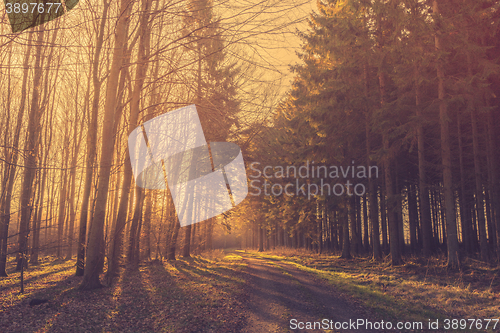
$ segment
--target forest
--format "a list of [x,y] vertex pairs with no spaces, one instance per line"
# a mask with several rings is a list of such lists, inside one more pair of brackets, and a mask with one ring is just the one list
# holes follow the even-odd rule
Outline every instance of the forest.
[[[2,310],[9,313],[14,291],[35,296],[44,289],[34,285],[35,277],[55,274],[52,283],[69,278],[72,293],[88,293],[131,282],[129,274],[143,274],[147,267],[150,282],[160,280],[157,264],[183,283],[177,274],[211,274],[211,279],[225,278],[214,290],[227,284],[235,307],[243,307],[245,297],[234,284],[264,259],[268,265],[299,265],[350,270],[358,264],[374,271],[382,267],[397,275],[416,268],[437,279],[457,277],[463,284],[466,274],[490,291],[475,298],[495,300],[500,289],[500,161],[496,148],[500,146],[500,0],[358,0],[274,1],[176,0],[62,1],[61,14],[24,23],[11,18],[24,11],[27,0],[5,0],[0,36],[0,269],[2,298],[11,300]],[[127,140],[132,131],[155,117],[194,104],[207,142],[233,142],[241,148],[248,181],[248,196],[232,210],[186,227],[180,224],[170,190],[147,189],[137,186]],[[129,331],[218,331],[269,332],[271,326],[259,326],[261,313],[222,322],[229,326],[208,329],[201,322],[193,326],[139,326]],[[92,328],[88,331],[124,331],[117,323],[113,328]],[[40,328],[20,328],[11,323],[11,331],[45,331]],[[65,271],[63,278],[50,270],[52,264]],[[271,252],[286,261],[273,264]],[[389,284],[376,282],[384,293]],[[205,316],[216,316],[209,306]],[[36,0],[35,8],[47,1]]]
[[[247,205],[260,207],[260,216],[253,221],[254,230],[267,246],[285,245],[323,251],[342,250],[342,258],[369,252],[376,261],[389,252],[393,266],[401,264],[403,254],[416,253],[426,256],[446,252],[449,268],[457,268],[464,257],[470,256],[486,262],[497,262],[500,254],[498,208],[498,126],[499,81],[498,76],[498,2],[490,1],[461,2],[449,1],[333,1],[318,4],[319,13],[311,17],[309,30],[300,34],[304,42],[300,56],[302,63],[293,67],[295,76],[291,90],[279,104],[273,117],[251,142],[250,159],[266,165],[275,166],[305,166],[312,172],[307,184],[324,185],[323,180],[332,177],[318,167],[353,166],[352,174],[346,171],[341,178],[364,181],[364,190],[354,195],[327,195],[326,190],[309,201],[294,195],[266,196]],[[377,176],[354,175],[354,166],[365,168],[378,167]],[[270,183],[285,182],[296,175],[282,174],[282,178],[270,175]],[[254,236],[251,244],[257,247]]]

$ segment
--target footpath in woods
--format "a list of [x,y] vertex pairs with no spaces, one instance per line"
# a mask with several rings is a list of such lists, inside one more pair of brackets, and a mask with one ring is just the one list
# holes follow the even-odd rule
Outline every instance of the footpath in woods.
[[[287,332],[291,331],[304,332],[312,330],[305,330],[291,329],[297,327],[306,327],[307,322],[315,322],[327,319],[336,322],[349,322],[349,320],[365,319],[368,315],[367,311],[343,298],[330,286],[324,281],[309,273],[302,271],[291,265],[256,257],[248,253],[238,252],[248,266],[246,270],[248,275],[247,286],[248,298],[247,322],[242,332],[246,333],[259,332]],[[354,332],[354,330],[345,329],[341,332]],[[297,326],[301,323],[305,326]]]
[[[205,332],[229,333],[238,332],[313,332],[309,330],[290,330],[290,320],[296,318],[297,322],[317,321],[325,318],[336,321],[348,321],[355,318],[366,318],[365,311],[345,300],[325,281],[312,274],[301,270],[289,264],[262,257],[255,252],[233,251],[207,257],[179,258],[174,262],[156,261],[142,263],[138,270],[125,270],[119,280],[112,286],[90,291],[80,291],[78,287],[82,277],[74,277],[75,260],[64,261],[45,258],[39,266],[34,266],[25,272],[25,294],[19,294],[19,273],[14,272],[14,262],[10,262],[9,277],[0,280],[0,314],[1,332],[188,332],[192,333]],[[45,299],[49,301],[34,306],[30,305],[32,299]]]
[[[215,250],[188,258],[179,257],[176,261],[149,260],[142,262],[136,269],[122,268],[122,274],[113,285],[91,291],[82,291],[78,289],[82,278],[74,276],[76,260],[57,260],[53,257],[42,257],[38,266],[30,266],[24,273],[24,294],[19,293],[20,272],[15,272],[15,257],[8,261],[8,277],[0,278],[0,332],[134,332],[211,333],[256,332],[371,332],[365,328],[354,329],[350,326],[339,329],[307,329],[307,323],[321,322],[346,323],[362,319],[375,323],[402,320],[427,324],[429,320],[440,320],[440,329],[419,329],[391,330],[374,328],[373,332],[445,332],[443,325],[446,318],[498,318],[499,297],[498,269],[471,265],[456,273],[446,271],[443,265],[444,259],[434,259],[435,263],[407,262],[404,267],[393,267],[387,262],[374,263],[362,258],[346,260],[334,256],[297,253],[291,255],[238,250],[230,251]],[[500,327],[485,327],[480,328],[460,330],[464,332],[498,332]],[[33,299],[48,300],[40,303],[32,303]]]

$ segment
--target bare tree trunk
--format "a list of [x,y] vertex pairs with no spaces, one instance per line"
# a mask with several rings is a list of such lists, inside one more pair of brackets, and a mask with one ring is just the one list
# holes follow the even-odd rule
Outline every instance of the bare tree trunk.
[[[72,160],[70,164],[70,171],[69,180],[71,185],[69,198],[69,212],[68,245],[66,257],[67,261],[71,259],[73,255],[73,250],[76,237],[75,232],[76,209],[75,207],[78,203],[76,189],[76,177],[78,157],[83,137],[83,133],[85,125],[85,117],[83,115],[79,123],[79,116],[80,114],[78,105],[79,95],[79,85],[76,90],[75,99],[75,111],[73,131],[73,139]],[[88,112],[88,108],[90,88],[90,78],[87,84],[87,88],[85,94],[85,100],[83,110],[84,114]],[[80,181],[78,192],[80,191],[82,182]]]
[[153,193],[149,192],[144,194],[146,197],[146,204],[143,221],[145,228],[146,245],[145,254],[145,258],[148,260],[152,259],[151,258],[151,219],[152,201],[152,197]]
[[[128,133],[132,132],[137,127],[140,105],[140,97],[144,81],[148,66],[148,56],[147,51],[149,48],[150,32],[148,28],[150,5],[150,0],[143,0],[142,3],[140,23],[138,33],[140,38],[134,88],[131,98],[129,126]],[[122,244],[123,232],[126,222],[126,217],[130,187],[132,178],[132,171],[129,153],[127,148],[124,168],[122,192],[119,209],[117,217],[112,235],[110,251],[110,259],[108,263],[108,272],[106,277],[109,284],[118,273],[119,260],[122,252]],[[138,229],[134,229],[134,222],[141,217],[136,217],[136,213],[134,213],[134,219],[130,236],[129,263],[134,263],[133,257],[134,242],[138,242]],[[136,201],[136,211],[142,209]],[[133,239],[137,236],[137,240]],[[140,189],[135,190],[140,192]],[[138,193],[138,199],[140,194]]]
[[210,250],[209,251],[213,249],[212,246],[212,241],[213,223],[214,219],[213,217],[207,220],[207,225],[206,244],[206,250]]
[[45,189],[45,185],[47,176],[47,170],[45,169],[39,171],[39,175],[40,173],[38,185],[39,183],[37,202],[35,206],[36,210],[35,216],[33,220],[33,231],[32,246],[30,256],[30,265],[38,265],[39,243],[40,228],[41,224],[41,219],[43,212],[43,202]]
[[3,216],[1,216],[0,235],[0,276],[7,276],[6,269],[7,254],[8,232],[10,222],[11,208],[11,204],[16,171],[16,167],[19,155],[18,151],[20,134],[22,126],[27,96],[27,83],[29,71],[29,61],[31,57],[32,39],[35,30],[31,30],[28,39],[26,52],[23,64],[23,77],[21,87],[21,98],[19,110],[17,114],[17,119],[12,146],[12,152],[6,155],[6,162],[11,164],[7,164],[5,170],[3,180],[5,197],[1,201],[1,212]]
[[[76,214],[75,207],[76,183],[76,176],[77,160],[82,139],[82,135],[79,135],[78,126],[78,119],[79,121],[78,110],[75,114],[73,133],[73,142],[72,159],[71,163],[69,181],[71,185],[70,190],[70,194],[69,201],[70,207],[68,235],[68,245],[66,257],[67,260],[71,259],[73,254],[73,248],[75,232],[74,231],[74,223]],[[81,122],[80,133],[82,133],[84,122],[82,118]],[[77,105],[78,89],[77,91],[75,101],[75,105]]]
[[167,245],[167,260],[176,260],[176,248],[177,244],[178,234],[180,228],[180,224],[176,217],[174,215],[174,226],[172,234],[169,242]]
[[183,257],[190,257],[190,250],[191,232],[191,225],[189,225],[185,227],[185,233],[183,251]]
[[[156,242],[156,259],[158,259],[158,257],[161,261],[165,256],[165,252],[162,252],[160,244],[162,239],[161,236],[164,232],[163,226],[164,227],[163,221],[165,208],[165,205],[161,205],[161,214],[158,225],[158,232]],[[155,193],[154,209],[155,213],[158,209],[158,197]]]
[[66,210],[66,202],[67,180],[67,165],[69,140],[68,131],[68,125],[66,128],[64,139],[64,147],[62,152],[61,165],[60,188],[59,211],[58,217],[57,250],[57,258],[62,258],[63,236],[63,232],[64,222]]
[[103,1],[103,7],[102,18],[100,22],[93,61],[92,76],[94,97],[93,97],[91,117],[87,132],[86,166],[84,187],[80,218],[78,245],[77,256],[77,266],[75,276],[84,276],[87,225],[89,210],[89,204],[91,192],[93,176],[97,147],[98,117],[99,105],[101,86],[101,81],[99,75],[100,56],[102,49],[105,29],[105,25],[110,4],[110,1]]
[[87,255],[87,261],[83,280],[80,286],[81,289],[94,289],[100,287],[99,274],[102,269],[103,262],[102,259],[104,255],[103,250],[104,246],[103,231],[106,214],[106,208],[113,153],[114,148],[113,141],[114,116],[117,99],[117,92],[119,75],[123,60],[124,49],[127,27],[130,18],[128,14],[132,6],[131,0],[121,0],[120,9],[120,15],[116,24],[114,52],[106,92],[106,100],[104,108],[103,131],[101,150],[101,156],[99,176],[99,182],[96,200],[95,211],[89,234],[89,247]]
[[[6,252],[5,255],[5,260],[3,259],[4,255],[3,244],[7,245],[8,237],[8,224],[6,230],[4,227],[5,220],[3,215],[4,213],[4,203],[6,195],[7,184],[7,180],[9,176],[10,166],[9,164],[11,159],[12,153],[10,153],[8,148],[10,141],[9,131],[5,130],[4,133],[4,154],[6,163],[3,170],[4,172],[1,185],[2,189],[0,197],[0,276],[7,276],[5,269],[6,263]],[[7,109],[5,124],[1,124],[6,128],[10,128],[11,116],[11,105],[12,83],[11,66],[8,66],[7,71],[7,92],[6,111]],[[13,44],[11,43],[8,50],[8,63],[12,63],[12,50]],[[10,223],[10,220],[6,221]]]
[[[43,200],[45,192],[45,187],[47,175],[47,168],[42,170],[38,171],[38,177],[42,178],[39,190],[38,201],[36,205],[36,212],[33,221],[33,231],[32,246],[30,258],[30,263],[34,265],[38,264],[40,226],[43,209]],[[56,84],[49,86],[50,78],[58,76],[61,61],[53,63],[54,52],[55,48],[51,47],[48,57],[45,60],[45,55],[42,55],[42,68],[44,62],[51,65],[46,71],[43,90],[43,97],[40,104],[40,113],[44,113],[49,103],[49,99],[55,95],[54,93]],[[39,142],[39,149],[43,147],[49,147],[49,149],[45,151],[41,150],[40,159],[43,159],[43,166],[47,166],[48,157],[52,140],[53,132],[53,119],[54,109],[52,106],[49,113],[47,113],[46,122],[42,126],[49,129],[45,131],[45,141],[44,143],[40,137]],[[52,37],[50,41],[50,45],[55,45],[55,42],[58,35],[58,29],[51,31]],[[53,71],[55,66],[55,73]]]
[[196,238],[197,234],[196,233],[197,229],[199,229],[200,224],[196,223],[192,225],[191,240],[191,252],[195,254],[198,253]]
[[[139,266],[138,265],[141,259],[140,252],[141,231],[143,223],[142,217],[140,214],[139,219],[138,227],[137,236],[138,234],[137,240],[135,243],[135,248],[134,261],[133,265],[135,268]],[[141,215],[142,214],[142,199],[141,202],[141,206],[137,207],[137,208],[140,212]]]
[[130,233],[130,239],[128,251],[128,263],[133,267],[137,267],[139,262],[139,257],[137,251],[137,244],[139,243],[140,235],[140,222],[142,213],[143,189],[137,186],[135,188],[136,200]]
[[25,164],[21,197],[21,214],[19,236],[19,250],[16,271],[20,271],[22,266],[28,264],[24,257],[27,247],[29,228],[29,224],[31,213],[32,185],[37,165],[38,153],[37,149],[40,130],[40,121],[41,117],[40,113],[39,104],[41,81],[43,70],[41,67],[41,57],[43,48],[44,26],[39,26],[35,60],[35,67],[33,81],[33,90],[32,101],[28,123],[28,133],[25,151]]

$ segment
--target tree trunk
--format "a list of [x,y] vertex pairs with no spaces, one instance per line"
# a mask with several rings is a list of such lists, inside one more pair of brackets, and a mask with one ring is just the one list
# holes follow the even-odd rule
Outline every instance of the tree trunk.
[[[370,223],[372,227],[371,237],[372,241],[373,257],[374,260],[379,260],[382,256],[380,244],[379,218],[378,209],[378,204],[376,187],[374,181],[371,177],[368,180],[368,189],[369,211],[369,217]],[[371,152],[371,146],[370,139],[371,141],[368,112],[365,117],[365,128],[366,146],[367,164],[369,168],[371,165],[371,160],[370,156]]]
[[110,1],[104,1],[103,6],[102,18],[100,22],[93,61],[92,75],[93,89],[94,96],[93,97],[91,117],[88,127],[87,134],[86,162],[85,171],[85,179],[83,195],[80,216],[79,235],[78,240],[76,276],[84,276],[87,225],[89,210],[89,204],[92,186],[93,170],[96,158],[97,144],[98,120],[99,103],[100,99],[101,83],[99,75],[100,56],[102,49],[105,29],[105,25],[110,4]]
[[145,252],[145,256],[146,260],[150,260],[151,258],[151,219],[152,201],[152,197],[153,193],[150,192],[143,195],[146,197],[146,204],[143,221],[145,228],[146,247]]
[[[392,173],[391,175],[390,161],[386,160],[384,168],[385,176],[386,201],[387,213],[389,232],[390,248],[391,258],[392,265],[400,265],[402,262],[399,244],[399,228],[397,215],[396,208],[396,199],[393,190]],[[388,147],[388,139],[384,136],[384,147],[387,151]]]
[[412,253],[415,254],[418,248],[417,240],[418,218],[418,211],[417,202],[415,194],[415,185],[410,185],[408,189],[408,214],[409,218],[410,238],[410,244]]
[[207,243],[206,248],[208,251],[212,250],[212,238],[213,226],[213,222],[214,218],[213,217],[207,220],[207,226],[206,243]]
[[20,271],[22,266],[28,262],[23,258],[26,253],[29,230],[29,223],[32,209],[31,205],[33,180],[36,171],[38,154],[38,142],[40,130],[40,120],[41,118],[39,104],[41,81],[43,70],[40,65],[43,47],[44,27],[39,26],[35,60],[35,67],[33,81],[33,92],[28,123],[28,133],[25,148],[25,159],[22,189],[21,190],[21,213],[19,235],[19,250],[16,271]]
[[[392,156],[390,150],[390,144],[387,131],[382,134],[383,147],[386,155],[384,162],[384,172],[386,200],[387,214],[390,242],[390,250],[392,262],[392,265],[400,265],[402,262],[399,244],[399,227],[396,208],[396,195],[394,194],[392,174],[391,170],[392,160]],[[379,85],[381,100],[381,105],[383,109],[386,104],[386,77],[384,72],[379,72]]]
[[469,205],[468,194],[466,190],[466,175],[464,163],[464,150],[463,137],[461,125],[461,115],[458,115],[457,120],[457,127],[459,146],[459,159],[461,179],[460,181],[461,189],[459,199],[460,214],[460,218],[462,230],[462,242],[464,243],[466,252],[471,254],[473,251],[472,237],[473,231],[471,219],[471,210]]
[[59,194],[59,208],[57,230],[57,258],[62,258],[62,249],[64,242],[63,238],[64,218],[65,220],[66,206],[67,174],[67,169],[68,149],[69,142],[68,131],[68,125],[66,128],[64,139],[65,142],[63,150],[61,153],[62,154],[61,161],[61,171],[60,182],[61,186]]
[[260,226],[258,226],[258,250],[259,252],[263,252],[264,250],[264,239],[263,241],[264,236],[264,232],[262,227]]
[[177,244],[178,234],[180,228],[180,224],[176,217],[172,217],[175,218],[174,223],[174,228],[170,241],[167,245],[167,260],[176,260],[176,248]]
[[484,202],[481,171],[479,156],[479,143],[476,111],[470,100],[469,105],[469,109],[471,113],[472,134],[473,142],[473,152],[474,166],[475,184],[476,194],[475,196],[476,212],[478,223],[481,259],[486,262],[488,261],[488,247],[485,222],[484,207]]
[[497,141],[494,129],[495,124],[493,116],[493,110],[489,110],[487,115],[488,133],[488,167],[489,187],[492,210],[492,221],[496,227],[496,247],[497,259],[500,263],[500,205],[498,177],[498,163],[497,156],[495,152],[496,143]]
[[[33,231],[32,246],[30,255],[30,259],[29,263],[32,265],[38,265],[38,258],[40,246],[39,245],[40,228],[41,224],[41,219],[43,211],[43,202],[45,189],[45,185],[47,176],[47,170],[45,169],[40,171],[40,176],[41,180],[39,180],[38,196],[37,200],[35,217],[33,220]],[[49,154],[45,154],[45,161],[47,161],[47,155]]]
[[358,235],[356,223],[356,205],[355,198],[353,195],[349,200],[349,219],[350,223],[351,239],[351,254],[355,256],[359,255],[358,254]]
[[348,259],[352,258],[351,257],[350,247],[349,230],[349,220],[347,214],[343,213],[345,214],[339,214],[339,219],[340,217],[343,221],[342,226],[342,253],[341,258]]
[[[380,203],[380,215],[382,227],[382,250],[386,255],[388,252],[388,248],[389,246],[387,240],[387,233],[388,235],[387,228],[387,220],[385,192],[385,186],[381,185],[379,193],[380,195],[379,199]],[[385,176],[384,174],[384,178],[385,180]]]
[[185,234],[183,250],[183,257],[190,257],[190,249],[191,233],[191,229],[192,225],[189,225],[185,227]]
[[367,253],[371,252],[370,251],[369,234],[368,219],[367,200],[367,196],[366,193],[363,197],[363,205],[362,209],[363,221],[363,243],[364,251]]
[[[436,63],[436,67],[438,82],[439,111],[441,130],[441,148],[443,176],[443,184],[445,201],[446,221],[447,239],[448,267],[455,269],[459,266],[458,240],[455,214],[451,164],[451,150],[449,128],[449,119],[447,107],[447,103],[445,100],[445,91],[444,82],[445,76],[441,58],[442,54],[438,54],[438,59]],[[435,33],[435,47],[438,53],[443,52],[441,44],[441,32],[438,28]],[[436,16],[440,16],[439,8],[437,0],[433,0],[433,11]]]
[[129,265],[133,268],[138,267],[139,259],[140,259],[137,252],[137,247],[139,242],[140,236],[140,225],[142,213],[142,203],[144,195],[143,194],[144,190],[136,185],[135,190],[136,197],[134,211],[130,233],[130,238],[128,252],[127,257]]
[[318,251],[320,255],[321,253],[322,255],[324,246],[323,241],[324,236],[324,231],[326,224],[327,217],[326,212],[326,208],[327,202],[325,197],[325,200],[320,204],[321,214],[319,224],[319,234],[318,238],[319,238],[319,247]]
[[94,217],[91,226],[89,236],[89,247],[87,257],[87,261],[83,280],[80,286],[81,289],[94,289],[100,287],[99,274],[102,269],[103,262],[102,259],[104,255],[103,250],[104,244],[103,233],[104,223],[106,215],[106,208],[113,153],[114,147],[113,142],[114,114],[116,106],[118,81],[120,70],[122,66],[124,49],[127,27],[130,18],[128,13],[132,6],[131,0],[121,0],[120,13],[116,26],[115,37],[115,43],[113,57],[107,85],[106,98],[104,109],[103,132],[101,150],[101,157],[99,175],[99,182],[96,201]]
[[[467,99],[467,108],[470,113],[471,117],[473,148],[474,171],[476,195],[475,197],[476,211],[478,221],[478,225],[480,241],[480,245],[481,259],[486,262],[488,261],[488,248],[484,210],[484,201],[482,179],[479,152],[479,139],[476,109],[472,94],[474,92],[470,86],[469,95]],[[470,52],[466,51],[467,64],[468,80],[473,81],[473,76]]]
[[[138,62],[136,66],[136,71],[134,89],[132,93],[130,108],[130,115],[128,132],[130,133],[137,127],[140,105],[140,97],[148,65],[148,61],[146,52],[149,48],[149,38],[150,32],[148,28],[150,5],[150,0],[142,0],[141,16],[138,33],[140,37],[138,53]],[[109,285],[118,273],[119,262],[122,250],[122,245],[123,231],[126,224],[126,216],[131,182],[132,180],[132,171],[129,152],[126,148],[126,155],[124,167],[122,194],[120,201],[119,210],[112,234],[108,267],[108,272],[106,278]],[[140,237],[134,234],[138,229],[134,229],[130,234],[129,242],[134,250],[134,246],[132,237]],[[129,256],[132,254],[129,248]],[[129,257],[129,263],[133,260]]]
[[27,48],[23,63],[23,77],[21,87],[21,98],[19,110],[17,114],[17,119],[15,131],[13,135],[12,151],[10,154],[6,154],[6,165],[3,180],[5,197],[2,197],[1,204],[1,211],[2,215],[0,221],[2,222],[0,226],[0,276],[7,276],[6,270],[7,254],[8,232],[10,221],[12,197],[16,171],[16,167],[19,156],[18,150],[20,134],[23,122],[23,118],[27,96],[27,83],[29,71],[29,66],[28,68],[31,52],[31,46],[34,30],[31,30],[28,37]]

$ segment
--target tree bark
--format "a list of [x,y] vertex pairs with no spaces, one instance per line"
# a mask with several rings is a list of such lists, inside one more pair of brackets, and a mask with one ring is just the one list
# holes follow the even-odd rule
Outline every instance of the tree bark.
[[415,67],[415,98],[416,112],[418,124],[417,129],[417,138],[419,181],[418,191],[419,197],[420,218],[422,234],[423,255],[428,258],[432,252],[432,229],[430,212],[429,195],[427,185],[425,155],[425,148],[423,120],[421,105],[421,96],[419,80],[419,71],[418,67]]
[[476,212],[478,223],[480,246],[481,260],[488,262],[488,247],[485,222],[484,207],[484,201],[482,181],[480,161],[479,158],[479,144],[477,118],[475,109],[469,101],[469,109],[471,113],[472,134],[473,142],[473,152],[474,166],[475,184],[476,194],[475,196]]
[[21,194],[21,213],[19,233],[19,246],[16,271],[20,271],[22,266],[25,266],[28,262],[23,258],[26,253],[29,230],[29,223],[32,209],[31,205],[32,193],[32,187],[37,165],[38,153],[38,142],[40,130],[40,120],[41,118],[39,104],[41,81],[43,70],[41,67],[41,57],[43,48],[44,26],[39,26],[35,60],[35,65],[33,81],[33,90],[30,113],[28,123],[28,134],[25,149],[25,159],[23,179]]
[[93,174],[97,148],[98,116],[101,85],[99,74],[100,55],[102,50],[104,37],[105,25],[110,4],[110,1],[104,1],[102,16],[100,23],[93,61],[92,75],[93,89],[94,94],[93,99],[91,117],[87,132],[86,164],[85,171],[85,179],[83,195],[80,215],[79,234],[78,240],[76,276],[84,276],[85,257],[86,247],[87,225],[89,210],[89,204],[91,192]]
[[87,257],[87,261],[82,282],[80,288],[86,290],[101,287],[99,276],[103,263],[102,259],[104,255],[103,250],[104,246],[103,231],[106,214],[106,207],[108,194],[109,182],[114,147],[113,142],[114,114],[116,105],[118,81],[120,70],[122,65],[127,27],[129,21],[129,17],[128,13],[132,6],[131,0],[121,0],[120,9],[120,15],[116,24],[114,52],[106,92],[106,99],[104,109],[103,130],[99,176],[99,182],[96,201],[94,218],[91,224],[89,236],[89,247]]
[[496,227],[496,249],[497,259],[500,263],[500,205],[498,177],[498,162],[495,150],[497,140],[494,128],[495,124],[493,114],[494,110],[490,110],[487,115],[488,131],[488,167],[489,187],[492,211],[492,220]]
[[[139,37],[138,62],[136,66],[136,71],[134,88],[132,94],[130,108],[130,115],[128,133],[132,132],[137,127],[140,108],[140,98],[142,89],[148,66],[147,50],[149,49],[149,38],[150,32],[148,28],[150,5],[150,0],[142,0],[141,16],[139,27]],[[106,278],[108,284],[112,283],[113,278],[118,274],[119,261],[122,252],[123,232],[126,222],[126,218],[130,188],[132,179],[132,171],[129,153],[127,148],[125,154],[126,154],[122,186],[122,195],[120,201],[119,209],[112,233],[109,261],[108,262],[108,270]],[[131,232],[129,241],[133,249],[133,237],[139,237],[135,233],[137,229]],[[134,261],[129,258],[129,262]],[[133,253],[129,251],[129,255]]]
[[152,259],[151,258],[151,219],[152,201],[152,197],[153,193],[149,192],[149,193],[145,192],[144,195],[146,200],[144,216],[143,217],[143,221],[145,228],[145,238],[146,244],[145,253],[144,257],[148,260]]
[[174,229],[172,233],[170,241],[167,245],[167,260],[176,260],[176,248],[177,244],[178,234],[180,228],[180,224],[176,217],[174,215]]
[[1,204],[1,214],[2,212],[0,230],[0,276],[7,276],[6,270],[7,254],[8,232],[10,222],[11,208],[11,204],[16,171],[16,167],[19,156],[18,150],[19,144],[20,132],[22,127],[27,95],[27,83],[29,71],[29,67],[28,67],[31,54],[32,42],[34,30],[31,30],[28,37],[27,48],[23,63],[23,77],[21,87],[21,98],[19,110],[17,114],[17,119],[12,146],[12,152],[6,155],[7,164],[5,168],[3,180],[5,197],[2,197]]
[[352,258],[351,257],[350,247],[349,230],[349,221],[348,214],[341,214],[341,216],[338,216],[343,220],[342,227],[342,253],[341,258],[348,259]]
[[417,251],[418,246],[417,241],[418,216],[418,211],[416,198],[415,193],[415,186],[411,185],[408,188],[408,214],[409,218],[410,238],[410,244],[412,252],[415,254]]
[[471,219],[471,210],[469,206],[468,193],[466,190],[466,175],[464,163],[464,150],[463,137],[461,125],[461,115],[459,114],[457,118],[457,127],[459,148],[460,179],[460,187],[461,189],[459,198],[460,210],[460,218],[462,229],[462,242],[464,243],[466,252],[471,254],[473,251],[473,245],[472,243],[473,231]]
[[191,232],[191,225],[189,225],[185,227],[185,234],[183,250],[183,257],[190,257],[190,250]]
[[355,198],[353,195],[349,200],[349,219],[350,223],[351,239],[351,254],[355,256],[359,255],[358,254],[358,235],[356,221],[356,203]]
[[[435,47],[438,54],[438,58],[436,62],[436,67],[438,82],[439,113],[441,130],[441,149],[443,180],[443,186],[445,202],[448,260],[448,267],[453,269],[458,268],[459,264],[458,242],[454,202],[451,163],[451,150],[449,128],[449,119],[447,107],[447,103],[445,100],[445,88],[444,84],[445,76],[440,52],[443,52],[441,41],[441,32],[438,27],[435,32]],[[433,11],[438,21],[440,18],[439,4],[437,0],[433,0]]]
[[63,235],[64,222],[65,218],[67,198],[66,199],[67,181],[67,165],[69,140],[68,131],[68,126],[64,126],[66,127],[64,139],[65,143],[63,148],[61,161],[60,184],[59,208],[57,230],[57,258],[62,258],[62,248],[64,244]]

